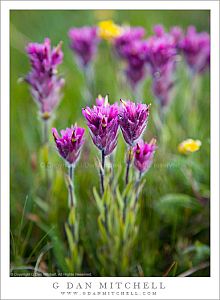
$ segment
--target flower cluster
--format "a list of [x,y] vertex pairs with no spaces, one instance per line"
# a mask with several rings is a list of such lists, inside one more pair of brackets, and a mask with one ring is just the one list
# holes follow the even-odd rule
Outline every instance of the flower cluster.
[[188,26],[187,32],[185,36],[180,42],[180,48],[183,52],[186,61],[193,73],[201,73],[203,72],[209,67],[210,63],[210,37],[208,33],[204,32],[198,33],[195,28],[194,26],[190,26],[189,28]]
[[[105,98],[99,95],[93,108],[86,107],[82,112],[87,121],[87,122],[93,142],[99,150],[101,150],[104,156],[111,154],[117,145],[118,129],[120,127],[125,141],[130,148],[127,162],[128,166],[126,178],[126,183],[127,185],[130,165],[132,158],[132,151],[135,155],[135,161],[134,163],[137,169],[142,173],[148,170],[152,161],[154,152],[156,148],[154,140],[149,144],[145,144],[142,140],[138,142],[146,127],[149,115],[149,105],[131,102],[130,100],[125,101],[121,99],[121,104],[119,107],[117,103],[109,105],[107,95]],[[139,143],[135,146],[136,141]],[[103,170],[104,168],[104,162],[103,164]]]
[[83,27],[79,28],[72,28],[69,30],[70,46],[76,55],[79,61],[80,65],[80,66],[85,67],[93,60],[97,51],[97,46],[99,42],[98,31],[99,30],[95,27]]
[[115,148],[117,144],[118,126],[119,126],[118,121],[118,107],[117,103],[109,105],[107,97],[104,102],[101,102],[97,105],[93,106],[93,108],[86,107],[86,108],[82,110],[83,116],[86,118],[88,127],[89,127],[91,136],[94,143],[104,154],[105,156],[111,154]]
[[208,33],[204,32],[198,33],[194,27],[190,26],[185,35],[181,28],[177,26],[172,27],[169,32],[166,32],[163,26],[159,24],[154,27],[154,35],[144,39],[145,33],[145,29],[141,27],[120,26],[116,24],[111,20],[99,22],[98,27],[91,27],[73,28],[69,31],[69,35],[71,42],[71,47],[81,61],[81,65],[86,66],[94,57],[97,50],[97,45],[100,38],[110,41],[117,56],[125,62],[125,68],[124,72],[132,89],[136,89],[139,85],[146,77],[150,71],[152,78],[152,90],[159,103],[162,108],[168,105],[171,99],[171,91],[174,86],[176,65],[178,58],[177,56],[183,53],[186,61],[193,73],[201,73],[208,69],[210,62],[210,38]]
[[31,70],[25,78],[25,81],[30,85],[31,89],[31,93],[34,99],[37,103],[40,109],[41,114],[43,119],[49,118],[51,114],[58,104],[61,98],[60,92],[64,84],[64,79],[57,76],[57,66],[62,63],[63,58],[63,54],[61,50],[61,43],[58,44],[58,46],[51,49],[51,44],[50,39],[46,38],[43,44],[35,43],[29,43],[26,48],[26,51],[29,57],[32,68]]
[[67,163],[71,165],[75,165],[80,155],[81,150],[82,146],[84,143],[84,135],[85,129],[81,128],[76,125],[75,125],[70,128],[66,128],[65,130],[61,130],[61,137],[57,132],[56,128],[52,128],[52,131],[56,145],[57,148],[60,155]]

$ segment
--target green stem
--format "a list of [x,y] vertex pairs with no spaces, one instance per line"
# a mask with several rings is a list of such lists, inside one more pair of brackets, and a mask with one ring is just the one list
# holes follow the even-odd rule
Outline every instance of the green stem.
[[105,194],[104,193],[104,181],[105,165],[105,157],[104,150],[102,150],[101,153],[101,165],[102,167],[100,169],[100,177],[101,191],[101,195]]
[[135,201],[134,208],[136,207],[139,195],[139,191],[138,191],[140,184],[142,176],[142,172],[140,171],[138,175],[138,178],[135,185],[136,191]]
[[48,139],[49,141],[48,136],[48,126],[49,120],[43,120],[43,145],[44,145],[48,144]]
[[[45,173],[45,177],[47,189],[47,190],[49,194],[49,191],[51,183],[49,173],[48,165],[49,153],[48,154],[49,148],[49,138],[48,133],[49,123],[49,119],[42,119],[42,124],[43,128],[42,137],[42,141],[43,145],[42,145],[44,152],[44,157]],[[50,195],[47,195],[47,199],[49,196]]]
[[[132,159],[132,149],[131,145],[128,149],[128,153],[126,169],[125,180],[125,185],[127,186],[129,182],[129,175],[130,167]],[[123,220],[125,223],[126,216],[127,200],[127,196],[125,196],[124,201],[123,216]]]
[[69,205],[70,209],[73,208],[75,203],[74,204],[73,188],[74,188],[73,181],[73,165],[71,165],[68,167],[69,171],[69,181],[68,185],[69,197]]
[[129,174],[130,168],[132,157],[132,147],[129,147],[128,152],[128,156],[126,168],[125,183],[127,185],[129,181]]

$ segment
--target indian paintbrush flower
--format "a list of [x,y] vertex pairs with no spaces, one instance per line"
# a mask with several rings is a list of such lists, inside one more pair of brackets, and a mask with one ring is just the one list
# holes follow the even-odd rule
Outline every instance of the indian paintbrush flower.
[[69,176],[67,177],[69,196],[69,205],[71,209],[73,208],[76,203],[76,201],[74,195],[73,172],[75,165],[79,158],[82,147],[84,143],[84,135],[85,129],[77,126],[78,125],[72,125],[71,128],[67,128],[64,130],[60,130],[61,136],[58,133],[56,128],[52,128],[52,132],[56,145],[58,151],[60,155],[65,161],[67,164],[69,172]]
[[100,172],[101,192],[103,195],[104,191],[104,178],[105,160],[105,156],[110,155],[113,151],[117,145],[118,129],[119,124],[118,123],[118,105],[116,104],[110,105],[108,102],[108,98],[106,95],[105,101],[92,108],[86,107],[82,112],[87,121],[87,125],[88,125],[93,142],[98,148],[101,152],[101,165]]
[[144,41],[140,40],[136,40],[124,47],[124,58],[126,62],[127,66],[125,72],[126,75],[133,89],[134,88],[135,88],[140,81],[145,77],[146,73],[146,67],[147,47],[147,43]]
[[174,73],[176,65],[176,57],[177,53],[176,42],[175,38],[170,33],[166,33],[164,29],[161,25],[154,26],[155,36],[150,37],[147,41],[148,48],[147,55],[147,61],[150,67],[152,75],[153,80],[152,84],[153,92],[158,100],[161,107],[165,107],[169,103],[170,99],[170,94],[171,90],[174,85]]
[[203,72],[209,67],[210,63],[210,37],[208,33],[206,32],[197,32],[194,26],[189,26],[187,30],[187,32],[185,36],[180,42],[180,48],[182,51],[189,67],[192,71],[194,73],[201,73]]
[[86,107],[82,112],[87,121],[87,124],[89,128],[92,139],[95,145],[102,151],[103,151],[105,156],[111,154],[115,148],[117,143],[118,127],[118,105],[116,104],[110,105],[108,102],[107,97],[102,105],[93,106],[93,108]]
[[79,61],[81,67],[86,67],[94,58],[97,51],[97,46],[99,42],[98,31],[97,27],[82,27],[80,28],[72,28],[70,29],[68,34],[70,39],[70,48],[73,50],[77,57]]
[[130,166],[132,159],[132,146],[133,148],[135,142],[140,138],[145,128],[146,128],[149,114],[149,105],[138,103],[137,104],[130,101],[125,101],[121,99],[121,104],[122,102],[120,109],[119,108],[118,120],[123,136],[125,140],[128,145],[128,150],[126,162],[126,167],[125,182],[127,186],[129,179],[129,174]]
[[183,36],[183,32],[182,28],[178,26],[175,26],[170,29],[170,34],[173,38],[176,46],[176,49],[179,50],[180,44],[181,39],[182,41]]
[[[52,132],[57,149],[60,155],[66,163],[68,168],[68,173],[65,177],[67,183],[68,191],[68,202],[70,211],[69,212],[68,220],[65,225],[66,233],[70,250],[71,260],[71,266],[73,265],[74,271],[77,264],[75,256],[80,254],[78,242],[79,237],[78,226],[77,203],[74,191],[74,169],[77,161],[78,161],[82,147],[84,143],[84,135],[85,129],[80,127],[75,124],[75,125],[60,131],[60,136],[58,133],[56,128],[52,128]],[[74,255],[72,250],[74,244]],[[68,262],[70,261],[67,257],[66,261]],[[70,237],[71,239],[71,245],[70,242]]]
[[178,151],[182,154],[187,154],[195,152],[199,150],[201,146],[201,144],[202,144],[200,140],[199,140],[188,139],[183,141],[179,144],[178,149]]
[[139,141],[133,149],[134,155],[134,165],[140,173],[141,174],[142,174],[148,171],[153,161],[153,157],[156,149],[156,141],[157,140],[153,139],[149,142],[151,143],[146,143],[142,140]]
[[30,85],[31,93],[34,99],[38,105],[41,113],[42,118],[45,120],[49,119],[52,113],[59,103],[61,99],[61,89],[64,84],[64,79],[57,76],[57,66],[62,63],[63,58],[63,54],[61,48],[62,43],[60,43],[55,47],[51,50],[51,44],[50,39],[46,38],[43,44],[35,43],[29,43],[26,48],[26,51],[29,57],[32,68],[25,78],[25,81]]
[[119,110],[118,119],[119,124],[124,138],[126,142],[129,146],[134,146],[134,143],[139,139],[143,132],[146,127],[148,119],[149,113],[149,105],[144,104],[140,103],[136,103],[129,101],[125,101],[121,99],[121,105]]
[[58,133],[56,128],[52,128],[52,131],[56,145],[56,146],[61,157],[66,161],[68,165],[75,165],[77,161],[79,158],[82,146],[84,142],[84,135],[85,129],[77,126],[78,125],[75,125],[70,127],[60,131],[61,135],[61,137]]
[[131,45],[134,41],[139,40],[140,40],[144,37],[145,33],[145,29],[142,27],[122,27],[120,35],[114,39],[114,47],[118,56],[119,56],[123,58],[125,57],[125,53],[124,50],[126,46]]
[[141,179],[144,173],[148,171],[152,164],[155,151],[157,147],[156,146],[156,141],[154,138],[149,142],[151,143],[145,143],[141,138],[132,150],[133,151],[134,159],[134,165],[136,169],[137,169],[139,174],[136,181],[135,188],[136,186],[136,192],[135,205],[136,207],[140,191],[139,186],[140,188]]
[[[115,52],[117,56],[121,58],[125,63],[126,65],[124,73],[130,84],[133,89],[137,88],[139,83],[142,81],[146,74],[146,43],[141,39],[145,36],[145,31],[143,27],[121,27],[121,34],[115,38],[113,43]],[[136,95],[137,97],[137,90]]]
[[156,76],[154,75],[158,73],[161,75],[163,74],[164,70],[166,70],[167,64],[173,62],[175,59],[176,51],[174,39],[171,35],[165,35],[159,36],[154,36],[150,37],[147,41],[147,61],[149,64],[151,68],[152,76]]

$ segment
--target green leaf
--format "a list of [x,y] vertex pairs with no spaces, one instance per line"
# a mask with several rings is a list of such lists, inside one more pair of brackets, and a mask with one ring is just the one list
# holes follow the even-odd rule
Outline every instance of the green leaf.
[[69,247],[71,252],[73,252],[74,248],[74,240],[73,235],[68,224],[66,222],[65,225],[65,229],[67,236]]
[[104,214],[104,206],[103,202],[98,193],[95,187],[93,187],[93,192],[97,205],[98,208],[101,215],[103,216]]
[[119,190],[119,187],[117,187],[116,192],[116,194],[119,206],[120,210],[122,211],[124,206],[124,202],[121,194]]
[[101,234],[104,242],[106,242],[108,238],[107,235],[106,230],[103,224],[101,216],[99,216],[98,219],[98,224],[100,231]]
[[75,215],[75,209],[73,206],[70,211],[68,221],[69,221],[69,225],[75,225],[75,220],[76,222]]
[[36,197],[34,200],[37,205],[45,212],[48,212],[49,208],[48,203],[44,200],[40,199],[42,198]]

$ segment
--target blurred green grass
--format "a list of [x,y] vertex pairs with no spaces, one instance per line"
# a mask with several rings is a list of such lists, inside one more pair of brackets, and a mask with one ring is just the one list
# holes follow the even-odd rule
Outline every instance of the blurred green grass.
[[[160,22],[167,29],[176,24],[184,28],[193,23],[199,31],[204,30],[209,32],[209,11],[200,10],[186,11],[159,10],[155,11],[124,10],[114,11],[77,11],[39,10],[31,11],[15,10],[10,12],[10,126],[11,210],[11,232],[17,251],[11,251],[11,262],[14,267],[35,262],[44,243],[52,241],[59,249],[65,246],[63,224],[67,214],[67,191],[63,176],[65,169],[55,150],[51,135],[50,164],[54,177],[52,192],[49,196],[49,219],[45,221],[45,216],[36,205],[36,197],[45,202],[45,188],[42,181],[43,168],[39,151],[41,143],[41,128],[36,106],[31,98],[27,85],[23,83],[18,83],[18,79],[26,74],[30,68],[24,49],[27,42],[32,41],[42,42],[45,37],[49,37],[54,45],[63,40],[64,61],[59,70],[66,80],[61,103],[57,110],[53,125],[59,129],[67,127],[76,122],[85,128],[85,122],[80,111],[86,102],[81,95],[81,89],[84,83],[83,78],[74,61],[73,55],[69,47],[67,32],[73,26],[95,25],[99,20],[112,18],[116,23],[144,27],[148,35],[152,34],[152,26]],[[177,274],[192,266],[194,259],[184,256],[182,250],[198,242],[209,245],[209,209],[208,205],[195,212],[189,208],[182,208],[176,219],[171,221],[163,217],[162,211],[154,209],[155,203],[166,194],[182,193],[194,197],[190,184],[183,175],[182,165],[177,150],[177,144],[188,137],[199,139],[203,142],[201,150],[193,155],[194,167],[193,174],[200,184],[200,188],[205,195],[209,193],[210,167],[209,151],[210,125],[209,113],[210,107],[209,74],[201,76],[197,96],[197,104],[195,109],[191,110],[192,94],[192,85],[185,64],[181,61],[178,70],[175,96],[170,108],[164,128],[164,144],[159,146],[154,163],[146,177],[147,181],[142,196],[141,227],[139,238],[139,245],[134,255],[138,259],[146,276],[161,276],[174,260],[178,260]],[[84,269],[95,275],[99,275],[95,260],[97,232],[97,211],[92,193],[92,187],[100,185],[95,163],[97,152],[91,141],[87,130],[87,140],[79,163],[76,168],[76,192],[80,208],[81,235],[85,246]],[[110,102],[115,102],[124,97],[116,79],[114,67],[110,60],[106,45],[101,43],[95,67],[96,72],[94,100],[98,94],[109,94]],[[56,233],[62,242],[56,244],[49,234],[29,260],[27,258],[37,243],[53,225],[56,229]],[[116,167],[124,167],[125,152],[126,148],[120,135],[116,156]],[[151,81],[147,78],[144,88],[144,99],[152,104],[152,112],[157,110],[151,90]],[[145,137],[149,139],[155,136],[160,140],[151,115]],[[48,268],[52,271],[60,267],[62,262],[55,263],[61,257],[48,258]],[[27,200],[24,221],[20,232],[19,225],[26,198]],[[208,270],[197,273],[202,276],[209,276]],[[47,255],[53,257],[54,251]],[[131,97],[127,90],[125,95]],[[122,179],[118,184],[122,185]]]

